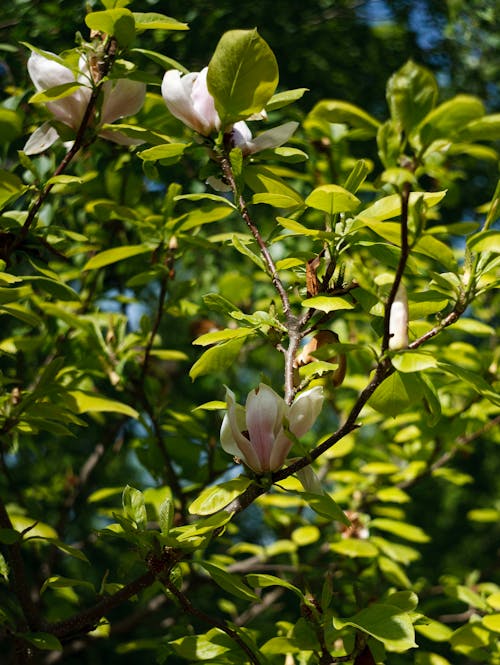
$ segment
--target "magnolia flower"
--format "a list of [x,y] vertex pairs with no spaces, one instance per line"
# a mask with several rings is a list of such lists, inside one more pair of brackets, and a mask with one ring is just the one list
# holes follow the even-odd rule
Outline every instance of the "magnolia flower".
[[230,134],[230,140],[233,147],[239,147],[242,151],[244,155],[252,154],[267,149],[275,148],[281,146],[290,138],[297,128],[299,123],[292,121],[261,133],[254,138],[247,124],[243,121],[239,121],[233,125]]
[[255,472],[260,473],[275,471],[282,466],[292,445],[286,429],[298,438],[302,437],[313,425],[322,408],[323,400],[323,392],[321,387],[317,386],[300,394],[290,407],[271,387],[261,383],[258,388],[251,391],[248,395],[245,408],[235,402],[235,395],[230,389],[226,389],[227,412],[224,418],[221,429],[221,445],[226,452],[240,459]]
[[[54,87],[69,83],[81,83],[80,87],[71,94],[45,104],[56,120],[68,126],[76,132],[80,126],[92,93],[89,70],[85,58],[80,59],[80,72],[77,78],[69,68],[34,51],[27,62],[28,72],[37,91],[44,91]],[[132,115],[139,111],[143,103],[146,91],[145,83],[124,79],[106,81],[102,86],[102,105],[97,129],[120,118]],[[48,148],[58,137],[58,131],[45,122],[29,139],[24,149],[27,154],[36,154]],[[99,136],[123,145],[134,145],[140,142],[117,131],[99,130]]]
[[[193,72],[183,75],[177,70],[170,70],[165,73],[162,84],[162,95],[169,112],[180,120],[187,126],[204,136],[208,136],[222,128],[221,120],[216,110],[214,99],[208,90],[207,81],[208,66],[199,72]],[[228,135],[231,146],[240,148],[245,156],[269,148],[281,146],[289,139],[299,125],[295,122],[289,122],[280,126],[264,132],[254,138],[245,121],[239,121],[224,129]],[[265,110],[253,115],[249,119],[255,120],[266,118]]]
[[394,350],[403,349],[408,347],[408,304],[406,290],[403,284],[400,283],[397,290],[396,295],[390,309],[389,328],[389,349]]
[[180,120],[186,125],[203,136],[207,136],[221,128],[221,122],[215,107],[214,99],[208,90],[207,83],[208,66],[200,72],[193,72],[183,75],[177,70],[170,70],[165,73],[161,88],[163,98],[170,113]]

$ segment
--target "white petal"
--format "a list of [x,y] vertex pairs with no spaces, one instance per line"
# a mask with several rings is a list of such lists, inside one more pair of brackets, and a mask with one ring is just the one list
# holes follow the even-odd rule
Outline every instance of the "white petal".
[[140,82],[127,79],[120,79],[116,81],[108,81],[104,84],[101,123],[111,123],[116,119],[133,115],[139,111],[143,104],[146,92],[146,87],[145,83]]
[[243,121],[239,121],[234,124],[230,133],[231,135],[231,140],[233,145],[241,148],[244,154],[249,154],[248,146],[252,140],[252,134],[247,124]]
[[198,131],[197,118],[193,108],[191,97],[192,88],[199,73],[193,72],[182,76],[178,70],[170,70],[165,73],[162,83],[161,91],[166,105],[170,113],[194,130]]
[[[251,444],[256,453],[263,471],[269,471],[271,458],[278,434],[282,431],[282,425],[285,406],[284,401],[271,387],[261,383],[257,389],[249,393],[246,404],[246,420]],[[278,455],[281,456],[281,450]]]
[[269,471],[275,471],[282,467],[289,452],[292,446],[292,443],[287,436],[282,428],[276,437],[271,453],[269,461]]
[[26,155],[33,155],[41,153],[50,147],[59,137],[59,135],[55,129],[47,122],[35,130],[35,132],[30,137],[24,146],[23,150]]
[[389,348],[393,350],[403,349],[408,347],[408,304],[406,290],[403,284],[400,283],[393,303],[391,307],[389,323]]
[[45,90],[65,83],[69,83],[75,81],[75,77],[72,71],[63,65],[53,60],[48,59],[37,53],[32,52],[28,60],[27,65],[28,72],[33,83],[38,91]]
[[226,388],[226,392],[227,412],[223,420],[220,437],[222,448],[229,454],[241,458],[248,466],[256,471],[261,471],[259,461],[255,452],[248,438],[241,433],[246,429],[245,409],[240,405],[235,402],[235,395],[230,389]]
[[291,121],[262,133],[257,136],[247,144],[247,154],[255,153],[264,150],[278,147],[286,143],[296,130],[299,124],[299,123]]
[[290,408],[289,415],[289,423],[290,429],[297,438],[303,436],[312,426],[316,420],[322,408],[324,398],[322,386],[316,386],[298,395],[294,401]]
[[220,119],[215,107],[214,99],[208,90],[207,79],[208,68],[206,66],[198,75],[194,83],[191,95],[194,111],[198,117],[198,121],[203,130],[201,133],[207,136],[220,129]]

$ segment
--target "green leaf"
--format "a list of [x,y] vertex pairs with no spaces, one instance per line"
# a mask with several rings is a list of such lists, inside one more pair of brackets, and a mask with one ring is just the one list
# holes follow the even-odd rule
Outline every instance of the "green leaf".
[[500,613],[484,616],[482,621],[484,626],[490,630],[500,634]]
[[247,574],[246,578],[249,584],[255,588],[266,588],[272,586],[278,586],[289,590],[296,594],[302,601],[304,598],[302,592],[295,586],[276,576],[268,574]]
[[383,642],[387,650],[397,652],[402,652],[416,647],[414,631],[409,615],[396,606],[380,603],[374,603],[348,619],[333,618],[335,628],[340,629],[346,626],[351,626],[360,630]]
[[430,539],[424,531],[419,527],[409,524],[408,523],[386,518],[375,518],[370,523],[370,528],[376,528],[390,533],[408,541],[422,543],[429,542]]
[[22,134],[23,129],[22,128],[23,123],[21,114],[16,112],[16,111],[4,108],[0,108],[0,144],[6,144],[10,143]]
[[352,558],[372,558],[378,555],[378,549],[370,541],[353,538],[346,538],[330,544],[330,549],[339,554]]
[[302,98],[302,96],[310,89],[306,88],[299,88],[281,92],[273,95],[269,101],[266,105],[266,111],[270,112],[284,107]]
[[304,307],[317,309],[326,313],[333,311],[350,309],[354,309],[355,305],[348,299],[340,296],[316,296],[302,301],[301,305]]
[[202,335],[193,341],[193,345],[199,345],[204,346],[218,343],[237,338],[247,337],[256,333],[252,328],[237,328],[233,329],[229,328],[223,330],[219,330]]
[[386,96],[391,116],[402,128],[408,135],[414,129],[433,108],[437,99],[438,91],[436,80],[431,72],[413,62],[409,61],[394,74],[389,79],[386,90]]
[[421,381],[417,375],[394,372],[379,385],[367,402],[373,408],[383,414],[394,417],[409,407],[417,404],[421,397],[423,389]]
[[416,631],[421,634],[427,639],[437,642],[448,642],[453,632],[453,630],[444,624],[426,617],[425,619],[426,623],[417,624],[415,627]]
[[232,30],[225,33],[220,40],[209,64],[207,79],[208,88],[215,101],[215,105],[224,126],[246,118],[261,111],[274,94],[278,81],[278,68],[274,54],[265,41],[261,38],[256,29],[251,30]]
[[143,31],[148,29],[169,30],[188,30],[189,28],[186,23],[182,23],[173,18],[159,13],[151,12],[144,13],[142,12],[133,12],[132,14],[135,21],[135,26],[138,31]]
[[484,115],[485,111],[483,103],[478,98],[468,95],[457,95],[456,97],[443,103],[429,113],[423,120],[418,130],[420,140],[423,145],[429,145],[434,141],[442,138],[447,139],[451,139],[459,135],[464,126]]
[[147,521],[147,515],[145,501],[143,493],[139,490],[138,490],[128,485],[123,489],[122,500],[122,505],[125,516],[135,522],[138,528],[145,528]]
[[12,514],[9,511],[9,517],[14,529],[19,532],[26,532],[23,538],[35,538],[48,539],[48,543],[52,540],[57,540],[57,532],[49,525],[35,519],[29,516],[24,515]]
[[292,533],[291,538],[293,542],[300,547],[309,545],[319,541],[321,538],[321,532],[319,528],[314,525],[308,525],[296,528]]
[[81,550],[67,544],[57,539],[45,538],[47,542],[52,544],[56,547],[61,551],[70,556],[89,564],[89,560]]
[[0,170],[0,207],[2,207],[8,203],[12,198],[20,196],[26,189],[26,187],[18,176],[5,170]]
[[245,491],[249,487],[252,482],[250,478],[242,476],[223,483],[204,489],[201,493],[190,505],[188,509],[190,514],[199,515],[209,515],[223,509],[226,506]]
[[58,85],[45,90],[40,91],[34,94],[29,100],[30,103],[45,103],[50,102],[69,96],[82,87],[82,83],[75,81]]
[[[383,221],[401,215],[401,195],[394,194],[378,200],[357,215],[358,219],[374,221]],[[411,192],[409,202],[410,206],[414,205],[421,196],[422,196],[428,208],[433,207],[439,203],[446,195],[446,190],[437,192]]]
[[346,124],[353,127],[365,130],[369,136],[374,136],[380,124],[377,120],[359,107],[347,102],[339,100],[321,100],[312,110],[310,114],[310,118],[316,118],[331,123],[337,123]]
[[148,245],[143,244],[137,245],[123,246],[111,249],[105,250],[95,255],[87,261],[82,270],[92,270],[106,266],[137,255],[152,251],[152,248]]
[[191,662],[207,661],[216,662],[214,659],[216,659],[225,653],[233,650],[232,644],[226,644],[226,635],[221,630],[214,628],[207,632],[206,635],[191,635],[168,642],[177,655]]
[[343,212],[354,212],[360,206],[361,201],[349,191],[338,185],[331,184],[318,187],[312,191],[310,195],[306,198],[305,202],[308,206],[325,212],[331,215]]
[[258,601],[259,598],[237,575],[229,573],[218,566],[205,561],[199,561],[198,564],[205,569],[213,580],[223,589],[229,593],[244,600],[252,602]]
[[465,125],[459,132],[460,138],[469,141],[495,141],[500,139],[500,113],[488,115],[472,121]]
[[64,577],[57,575],[48,578],[44,582],[41,588],[40,593],[42,595],[47,588],[71,588],[77,586],[81,586],[86,588],[94,592],[94,585],[89,582],[83,580]]
[[89,13],[85,17],[85,23],[91,29],[115,37],[121,47],[127,47],[131,44],[135,37],[135,23],[133,14],[130,10],[123,8],[115,8],[111,9]]
[[407,373],[423,371],[424,370],[437,367],[437,361],[433,354],[424,352],[407,350],[396,355],[392,359],[393,366],[400,372]]
[[410,588],[411,584],[410,580],[401,566],[393,560],[384,556],[380,556],[377,562],[380,570],[386,579],[392,584],[400,588]]
[[49,633],[39,632],[20,633],[18,636],[27,641],[37,648],[41,650],[58,651],[62,651],[63,647],[59,640],[53,635]]
[[453,251],[450,247],[433,236],[429,234],[423,234],[412,250],[418,253],[429,257],[439,262],[448,270],[452,272],[459,270]]
[[307,502],[308,506],[318,514],[332,521],[337,521],[342,523],[346,526],[350,526],[351,522],[344,512],[333,499],[329,494],[325,493],[321,494],[310,492],[301,492],[300,496]]
[[0,528],[0,543],[7,545],[11,545],[16,542],[20,540],[21,537],[19,532],[14,529],[6,528]]
[[126,415],[137,420],[139,413],[133,408],[120,402],[78,390],[68,391],[68,395],[74,399],[77,413],[111,412]]
[[475,252],[489,252],[499,254],[500,252],[500,231],[492,230],[486,230],[488,231],[483,231],[472,236],[467,240],[467,244],[470,251]]
[[244,342],[244,338],[238,337],[238,338],[227,341],[210,348],[202,354],[198,360],[193,365],[189,373],[190,377],[193,381],[200,376],[213,373],[219,372],[231,366],[236,360]]
[[141,151],[136,154],[144,161],[159,161],[163,165],[170,165],[179,161],[185,150],[191,145],[188,143],[169,143],[152,147]]

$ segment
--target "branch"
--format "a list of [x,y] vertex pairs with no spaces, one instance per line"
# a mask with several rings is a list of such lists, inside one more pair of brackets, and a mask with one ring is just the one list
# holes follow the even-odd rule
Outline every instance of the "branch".
[[[51,177],[59,176],[64,172],[75,156],[85,143],[85,133],[89,125],[97,103],[101,90],[99,83],[109,72],[114,61],[116,50],[116,41],[112,36],[106,43],[104,51],[104,66],[99,70],[98,78],[94,81],[95,85],[93,89],[79,127],[73,144]],[[32,204],[28,211],[26,219],[19,233],[13,240],[6,252],[6,258],[25,241],[38,212],[55,184],[55,182],[44,186],[42,190]]]
[[[31,596],[30,590],[28,586],[28,578],[21,551],[21,543],[19,540],[6,547],[12,572],[12,588],[21,606],[24,618],[23,625],[19,626],[20,631],[35,630],[39,627],[40,623],[38,608]],[[0,527],[6,529],[15,530],[2,500],[0,498]]]
[[236,642],[241,649],[247,654],[250,663],[254,665],[262,665],[262,662],[259,658],[246,643],[242,638],[237,631],[228,626],[226,623],[208,615],[192,605],[189,599],[169,580],[164,582],[166,587],[177,599],[182,607],[186,612],[208,624],[220,629]]
[[156,573],[149,570],[122,588],[114,594],[104,599],[92,607],[62,621],[50,624],[44,629],[64,641],[68,641],[74,637],[91,631],[95,629],[101,619],[114,609],[153,584],[156,580]]

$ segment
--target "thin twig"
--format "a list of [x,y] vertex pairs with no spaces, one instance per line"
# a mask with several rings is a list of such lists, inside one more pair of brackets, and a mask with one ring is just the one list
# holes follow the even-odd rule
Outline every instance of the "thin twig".
[[175,596],[184,610],[193,616],[219,629],[225,633],[247,654],[250,663],[254,665],[262,665],[261,660],[246,643],[242,638],[237,631],[233,629],[224,622],[217,619],[194,607],[188,598],[171,582],[168,579],[164,584],[169,591]]

